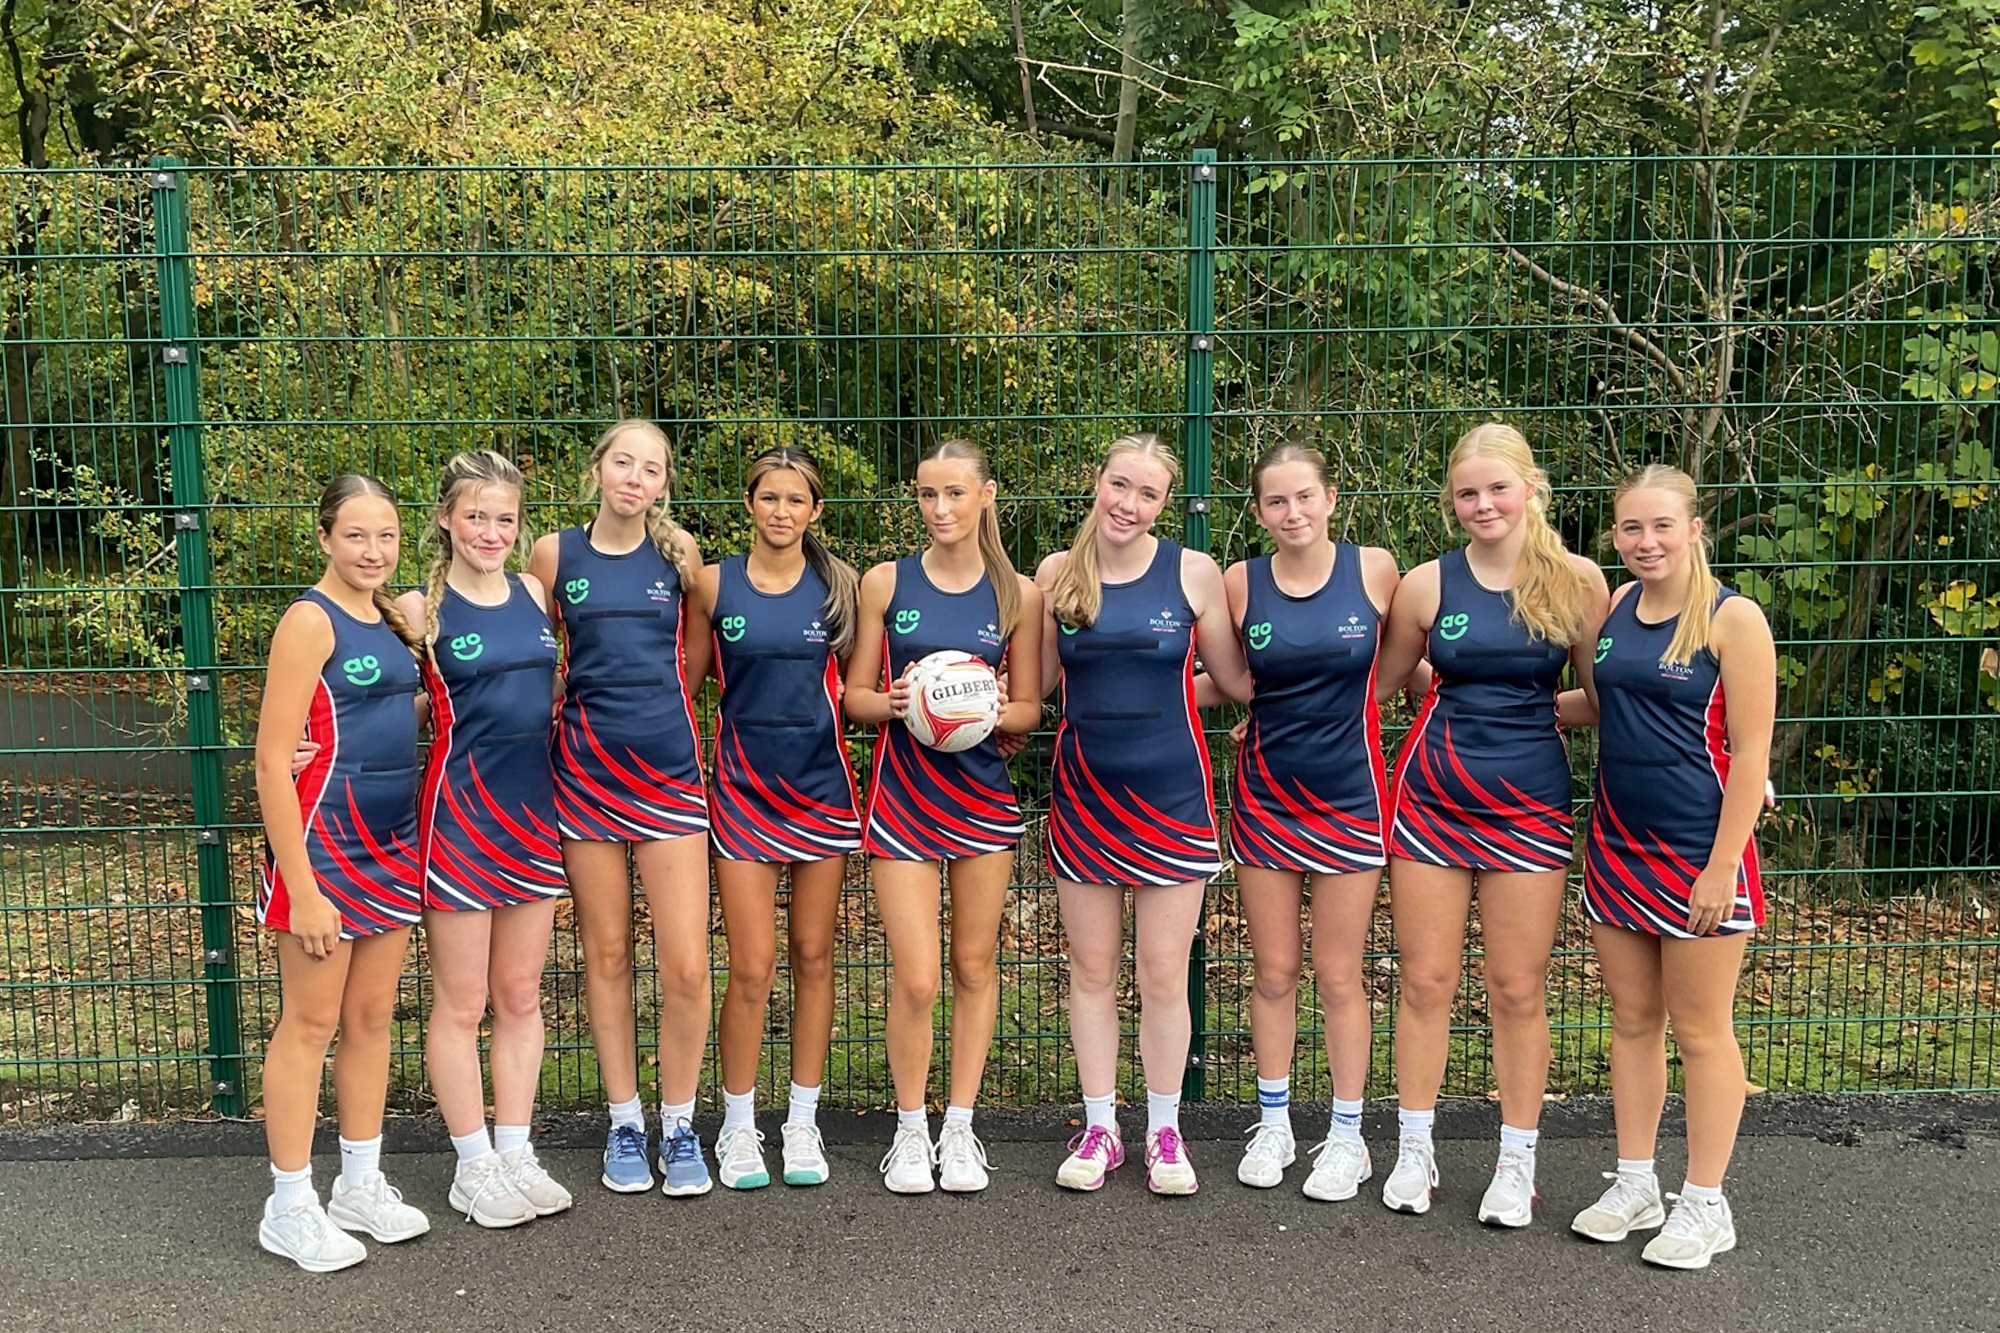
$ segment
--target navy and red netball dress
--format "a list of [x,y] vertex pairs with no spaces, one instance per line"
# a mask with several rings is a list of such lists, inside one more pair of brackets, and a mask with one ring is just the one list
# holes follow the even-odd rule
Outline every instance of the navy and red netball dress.
[[860,846],[858,802],[837,712],[839,670],[822,616],[828,589],[823,579],[807,564],[792,590],[776,594],[759,591],[746,575],[746,557],[737,554],[720,565],[713,619],[716,667],[721,689],[713,781],[709,791],[711,838],[716,854],[726,859],[772,863],[806,862],[842,854]]
[[1428,636],[1427,656],[1434,670],[1433,683],[1398,757],[1390,853],[1409,861],[1460,868],[1534,872],[1567,868],[1572,859],[1571,777],[1566,751],[1556,729],[1555,693],[1569,652],[1561,645],[1536,639],[1511,619],[1511,597],[1478,584],[1460,547],[1439,557],[1440,595],[1436,621]]
[[[1676,630],[1678,616],[1656,626],[1638,620],[1636,592],[1615,606],[1600,633],[1594,675],[1600,708],[1600,747],[1595,798],[1586,852],[1584,906],[1590,920],[1641,933],[1687,938],[1689,893],[1711,852],[1732,759],[1727,744],[1726,703],[1716,656],[1704,648],[1686,665],[1660,661]],[[1718,933],[1747,931],[1763,924],[1766,911],[1754,838],[1745,848],[1732,909],[1719,924]]]
[[1309,596],[1295,597],[1276,586],[1268,554],[1249,561],[1242,634],[1255,688],[1246,736],[1236,758],[1230,826],[1231,853],[1239,865],[1303,873],[1348,873],[1381,867],[1385,860],[1383,833],[1387,795],[1374,683],[1382,619],[1365,592],[1360,548],[1341,542],[1327,583]]
[[550,751],[549,717],[558,652],[550,622],[517,576],[508,576],[509,600],[495,607],[479,606],[447,587],[438,614],[438,641],[423,670],[434,730],[419,807],[420,844],[425,872],[425,907],[436,910],[487,910],[561,895],[566,887],[555,820],[555,783]]
[[[1025,830],[1020,809],[995,735],[958,754],[941,752],[919,745],[901,720],[891,719],[880,727],[870,785],[864,847],[872,857],[903,861],[947,860],[1012,850]],[[931,584],[918,553],[897,560],[895,589],[884,618],[884,689],[918,659],[943,649],[967,652],[999,671],[1005,656],[995,592],[987,576],[962,593],[946,593]]]
[[[318,889],[340,912],[342,939],[356,939],[412,925],[420,916],[421,884],[416,805],[418,783],[416,695],[419,670],[409,649],[384,620],[360,622],[314,588],[299,598],[322,608],[333,626],[334,647],[317,683],[306,722],[305,739],[320,747],[308,765],[293,778],[303,819],[306,849]],[[256,906],[258,922],[278,930],[290,929],[290,895],[267,842]]]
[[1102,610],[1093,625],[1078,629],[1058,624],[1064,720],[1058,728],[1048,827],[1049,862],[1054,875],[1070,882],[1109,885],[1170,885],[1205,878],[1220,868],[1209,758],[1193,694],[1194,616],[1180,582],[1182,547],[1162,538],[1147,572],[1131,583],[1103,585]]
[[707,831],[707,798],[699,766],[692,703],[682,670],[683,592],[677,570],[649,539],[625,554],[605,554],[591,546],[586,526],[560,533],[556,579],[550,598],[564,637],[566,693],[555,733],[556,808],[561,836],[580,841],[656,841]]

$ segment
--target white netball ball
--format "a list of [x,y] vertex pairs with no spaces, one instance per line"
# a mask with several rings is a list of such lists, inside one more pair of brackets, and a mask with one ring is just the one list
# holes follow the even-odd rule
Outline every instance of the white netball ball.
[[999,719],[999,686],[994,672],[980,659],[964,652],[947,650],[930,654],[911,665],[905,674],[912,696],[903,722],[921,745],[945,752],[959,752],[977,745],[992,733]]

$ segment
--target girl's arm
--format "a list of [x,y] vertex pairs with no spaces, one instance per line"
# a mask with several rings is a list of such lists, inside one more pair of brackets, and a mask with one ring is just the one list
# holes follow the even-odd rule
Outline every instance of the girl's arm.
[[1016,575],[1020,582],[1020,604],[1016,623],[1009,641],[1004,667],[1003,704],[998,730],[1013,735],[1027,735],[1040,725],[1044,693],[1041,683],[1045,618],[1041,591],[1027,577]]
[[[684,654],[690,674],[687,683],[690,693],[698,693],[706,676],[712,672],[714,659],[713,612],[719,590],[719,565],[704,565],[699,569],[685,600],[684,640],[687,645]],[[695,648],[697,642],[706,646],[706,656],[700,660],[703,670],[700,676],[692,675],[697,659]]]
[[[1223,572],[1223,584],[1231,623],[1240,638],[1241,628],[1247,606],[1247,562],[1235,562]],[[1205,670],[1196,676],[1194,682],[1196,704],[1199,709],[1218,706],[1229,701]]]
[[1043,611],[1043,630],[1041,648],[1041,667],[1040,686],[1043,699],[1054,691],[1061,678],[1059,639],[1060,627],[1056,621],[1047,593],[1051,583],[1067,558],[1068,550],[1055,552],[1044,558],[1037,570],[1034,581],[1042,595]]
[[1248,703],[1254,691],[1222,573],[1213,558],[1205,553],[1183,550],[1181,565],[1182,588],[1195,615],[1194,631],[1198,652],[1213,690],[1229,702]]
[[1586,669],[1594,660],[1597,642],[1603,625],[1608,617],[1611,597],[1603,570],[1587,557],[1571,554],[1568,558],[1584,579],[1586,586],[1582,632],[1571,646],[1569,655],[1572,668],[1580,682]]
[[1440,588],[1437,562],[1430,561],[1416,567],[1398,581],[1384,624],[1378,656],[1375,693],[1377,702],[1387,702],[1407,686],[1412,686],[1427,647],[1427,638],[1438,611]]
[[907,683],[899,677],[885,692],[881,680],[884,647],[883,630],[887,611],[894,594],[896,573],[894,562],[883,562],[870,569],[861,579],[854,648],[846,668],[844,706],[848,719],[860,725],[879,725],[907,713],[910,692]]
[[[425,627],[425,592],[419,588],[404,593],[395,599],[395,604],[405,621],[421,634]],[[431,704],[426,692],[420,689],[415,698],[418,731],[420,735],[428,728],[431,714]]]
[[[1572,660],[1579,684],[1578,688],[1562,691],[1557,698],[1558,725],[1567,728],[1596,726],[1600,718],[1600,707],[1594,679],[1594,666],[1604,621],[1608,616],[1608,610],[1587,637],[1588,651],[1572,651]],[[1633,595],[1637,583],[1627,583],[1610,596],[1608,606],[1615,606],[1628,595]]]
[[[541,589],[541,603],[545,613],[549,614],[552,626],[557,622],[551,604],[558,566],[560,533],[549,533],[538,538],[534,544],[524,578]],[[564,672],[559,668],[554,674],[553,685],[552,719],[559,714],[565,692]]]
[[[706,607],[702,613],[699,633],[692,617],[695,610],[696,588],[684,589],[682,601],[683,632],[682,637],[682,662],[683,680],[690,696],[698,693],[711,668],[713,660],[713,640]],[[683,530],[681,537],[688,567],[698,571],[695,583],[699,585],[701,572],[705,570],[698,547],[693,537]],[[706,606],[712,607],[712,598]]]
[[1707,863],[1694,882],[1690,895],[1688,930],[1698,936],[1712,932],[1729,913],[1736,895],[1736,880],[1765,798],[1777,692],[1774,642],[1761,608],[1749,597],[1729,597],[1716,611],[1709,645],[1719,661],[1731,766],[1724,788],[1721,813]]
[[262,697],[254,754],[255,784],[265,833],[290,898],[290,933],[299,939],[309,958],[328,957],[340,939],[340,913],[318,888],[306,847],[304,822],[292,773],[293,754],[302,735],[322,670],[333,652],[335,639],[332,625],[323,609],[302,601],[287,610],[274,635]]

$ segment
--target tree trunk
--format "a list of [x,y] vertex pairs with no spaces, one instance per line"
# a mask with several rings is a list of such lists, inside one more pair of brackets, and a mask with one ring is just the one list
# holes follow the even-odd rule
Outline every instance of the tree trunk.
[[[1141,63],[1139,44],[1139,0],[1123,0],[1121,14],[1121,73],[1118,109],[1114,133],[1113,158],[1121,167],[1136,161],[1136,136]],[[1113,206],[1122,205],[1127,172],[1119,171],[1113,177],[1111,199]]]

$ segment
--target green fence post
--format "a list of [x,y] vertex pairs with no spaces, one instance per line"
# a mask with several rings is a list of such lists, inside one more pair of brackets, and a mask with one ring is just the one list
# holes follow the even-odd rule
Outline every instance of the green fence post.
[[[1184,448],[1185,546],[1206,553],[1210,546],[1214,334],[1217,213],[1217,168],[1215,150],[1199,149],[1192,153],[1188,209],[1188,258]],[[1205,1098],[1205,1059],[1208,1030],[1205,907],[1202,926],[1197,929],[1192,946],[1188,980],[1191,1032],[1188,1069],[1184,1077],[1183,1097],[1191,1101]]]
[[223,1115],[244,1113],[240,1020],[233,952],[233,918],[227,853],[211,563],[207,531],[210,514],[204,474],[185,175],[178,158],[154,157],[149,173],[160,296],[163,370],[179,592],[179,623],[184,659],[201,923],[212,1110]]

